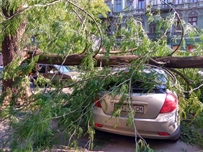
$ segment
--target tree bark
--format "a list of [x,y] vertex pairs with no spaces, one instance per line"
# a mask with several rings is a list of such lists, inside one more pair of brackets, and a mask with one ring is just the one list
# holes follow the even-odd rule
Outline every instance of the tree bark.
[[[26,22],[26,18],[18,21],[20,22],[20,23],[18,28],[14,31],[10,33],[6,33],[2,42],[2,49],[3,61],[4,69],[6,69],[12,61],[13,62],[16,58],[20,59],[17,64],[18,65],[20,65],[23,60],[23,53],[20,48],[20,41],[25,30],[27,24]],[[10,101],[16,101],[16,99],[14,99],[14,96],[19,93],[17,93],[19,88],[13,85],[15,80],[14,80],[10,78],[8,79],[4,79],[3,77],[2,84],[2,89],[3,93],[5,96],[4,101],[4,105],[6,105],[10,103]],[[7,18],[12,22],[12,20],[15,18],[12,18],[15,13],[14,11],[10,10],[9,9],[8,5],[4,5],[2,4],[3,7],[2,8],[3,15]],[[25,92],[26,96],[31,94],[30,93],[30,92]],[[7,1],[3,1],[2,3],[7,3]],[[10,91],[11,93],[11,94],[7,92]],[[9,72],[13,72],[11,71],[6,71]],[[23,100],[21,99],[20,99],[21,101]]]
[[[146,61],[146,63],[154,65],[166,67],[171,68],[203,68],[203,57],[194,56],[186,57],[176,57],[168,56],[166,57],[153,57],[150,59]],[[40,56],[38,62],[38,63],[57,64],[62,64],[71,66],[76,65],[80,65],[85,57],[84,55],[80,54],[75,54],[69,55],[66,57],[65,57],[61,55],[47,53],[43,53],[43,52],[38,51],[34,54]],[[98,55],[95,57],[96,65],[94,66],[107,66],[124,65],[129,64],[134,61],[138,59],[140,59],[143,57],[133,55],[117,56],[110,56],[107,60],[104,56]],[[28,54],[30,54],[29,57],[33,56],[33,52],[29,50]]]
[[[21,58],[22,60],[19,61],[19,65],[20,64],[21,64],[20,62],[23,61],[23,56],[24,56],[23,53],[20,48],[20,41],[25,31],[27,23],[26,22],[26,16],[24,20],[23,18],[22,21],[19,20],[19,22],[22,22],[19,26],[19,28],[15,31],[10,33],[6,33],[2,42],[2,47],[3,63],[4,67],[8,66],[11,62],[15,60],[16,57]],[[6,18],[12,22],[12,20],[15,18],[11,18],[19,11],[20,11],[21,7],[15,12],[14,11],[9,9],[9,5],[6,4],[9,3],[7,0],[3,0],[5,1],[2,1],[2,10],[3,14]],[[13,80],[3,80],[3,88],[12,88],[13,84]]]
[[[3,59],[4,67],[5,67],[11,63],[14,59],[15,53],[16,42],[17,40],[15,36],[8,35],[6,36],[5,37],[2,43],[2,51]],[[13,80],[12,79],[8,79],[8,80],[3,79],[3,90],[5,90],[5,88],[12,88],[13,84]]]

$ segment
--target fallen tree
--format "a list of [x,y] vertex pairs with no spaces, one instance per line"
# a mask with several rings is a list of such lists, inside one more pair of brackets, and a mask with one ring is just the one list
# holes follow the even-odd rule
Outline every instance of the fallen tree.
[[[39,63],[45,63],[71,65],[76,65],[85,64],[84,68],[90,66],[109,66],[128,64],[141,60],[151,64],[167,67],[178,68],[199,68],[203,67],[202,57],[172,57],[179,47],[182,41],[184,35],[183,28],[180,42],[177,48],[173,52],[166,44],[165,34],[173,30],[170,28],[177,24],[175,18],[181,26],[179,16],[175,10],[172,17],[174,21],[164,19],[171,22],[163,25],[168,25],[167,29],[156,29],[163,34],[156,42],[150,40],[138,20],[130,19],[126,26],[126,30],[114,29],[117,31],[113,37],[106,36],[106,29],[113,23],[107,23],[106,24],[95,18],[102,14],[105,15],[109,10],[102,0],[62,1],[42,1],[35,2],[25,1],[15,1],[3,0],[0,4],[3,11],[1,16],[2,42],[2,53],[4,57],[4,78],[1,106],[0,113],[4,122],[7,118],[11,121],[12,135],[6,139],[2,139],[2,145],[7,146],[7,142],[12,144],[11,151],[42,151],[48,148],[50,151],[54,144],[58,146],[61,140],[57,140],[63,133],[66,137],[63,141],[67,141],[68,147],[74,147],[78,148],[78,138],[87,135],[89,139],[87,145],[89,149],[93,148],[94,134],[94,122],[92,112],[92,99],[98,98],[98,93],[104,90],[110,81],[115,79],[114,75],[109,75],[108,70],[87,71],[81,81],[74,82],[70,81],[59,83],[55,85],[48,85],[46,80],[40,82],[40,87],[30,88],[30,83],[28,75],[35,65],[35,61]],[[183,103],[188,105],[181,105],[184,113],[188,113],[191,119],[191,112],[202,112],[202,109],[194,107],[195,104],[200,105],[198,99],[193,95],[193,91],[188,101]],[[185,98],[185,89],[176,83],[172,85],[175,86],[182,103],[188,100]],[[121,56],[121,51],[113,53],[109,52],[102,54],[102,49],[114,52],[117,48],[117,38],[122,35],[124,43],[118,47],[123,50]],[[115,84],[115,92],[119,89],[123,94],[130,93],[129,89],[125,89],[124,83],[119,80],[119,84]],[[63,93],[62,88],[70,85],[73,89],[73,93]],[[184,78],[188,86],[190,82],[185,77],[188,69],[181,73],[177,70],[176,72]],[[28,54],[24,54],[21,49],[30,46]],[[194,80],[199,80],[194,73],[188,72]],[[43,86],[41,82],[44,82],[46,88],[44,92],[38,91]],[[52,127],[53,122],[59,122],[59,126]],[[166,51],[171,54],[161,57],[161,55]],[[21,64],[25,59],[25,55],[28,60],[27,64]],[[136,56],[128,53],[135,53],[147,56]],[[195,81],[195,85],[191,87],[201,88],[195,86],[201,81]],[[120,27],[121,23],[119,20],[115,27]],[[132,76],[122,77],[130,80]],[[138,147],[137,140],[135,137],[136,147]],[[66,55],[57,55],[61,52]],[[120,89],[117,87],[124,88],[124,92]],[[136,127],[133,118],[132,124]],[[34,57],[38,60],[30,60]],[[52,86],[57,90],[51,90]],[[203,92],[199,92],[199,98]],[[198,139],[199,143],[203,140]],[[151,57],[156,55],[160,57]],[[95,44],[98,39],[99,43]],[[32,45],[35,49],[31,49]],[[202,119],[198,117],[198,121]],[[201,120],[198,124],[202,124]],[[173,72],[177,69],[172,69]],[[144,63],[142,61],[139,65]],[[193,114],[197,116],[198,113]]]
[[[167,56],[165,57],[153,57],[148,60],[147,63],[154,65],[166,67],[171,68],[203,68],[203,56],[199,56],[179,57]],[[39,60],[37,62],[39,63],[62,64],[71,66],[76,65],[80,65],[85,57],[85,55],[81,54],[72,54],[65,57],[62,55],[48,53],[44,53],[44,52],[39,51],[34,53],[32,52],[28,52],[29,56],[27,57],[30,58],[34,56],[39,56]],[[142,58],[141,56],[129,55],[111,56],[108,58],[106,58],[102,55],[98,55],[94,58],[96,62],[95,66],[109,66],[122,65],[129,64],[134,61]]]

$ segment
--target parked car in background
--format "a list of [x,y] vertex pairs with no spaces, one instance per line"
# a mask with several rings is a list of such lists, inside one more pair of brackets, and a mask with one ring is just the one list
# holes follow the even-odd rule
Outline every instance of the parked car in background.
[[[126,94],[125,98],[122,94],[111,95],[112,90],[110,85],[108,90],[101,92],[98,99],[93,102],[94,104],[93,115],[94,113],[94,125],[96,130],[98,130],[112,133],[117,134],[129,136],[135,136],[136,133],[134,128],[129,126],[129,120],[128,115],[131,110],[135,111],[134,119],[130,121],[135,122],[136,129],[139,135],[144,138],[160,139],[164,139],[177,140],[180,135],[180,126],[178,98],[177,94],[173,91],[166,88],[168,77],[166,73],[162,70],[157,68],[150,68],[150,67],[143,70],[142,72],[145,77],[147,76],[156,78],[156,84],[153,85],[153,88],[144,86],[140,80],[136,80],[136,78],[132,81],[131,90],[131,94]],[[118,114],[120,109],[120,115],[112,116],[117,110]]]
[[39,76],[40,75],[51,80],[69,80],[73,81],[77,80],[77,79],[79,75],[80,74],[76,71],[75,71],[69,67],[68,66],[60,65],[44,64],[37,64],[37,67],[35,67],[35,71],[31,76],[31,81],[36,80]]
[[198,73],[199,75],[203,76],[203,71],[199,70]]

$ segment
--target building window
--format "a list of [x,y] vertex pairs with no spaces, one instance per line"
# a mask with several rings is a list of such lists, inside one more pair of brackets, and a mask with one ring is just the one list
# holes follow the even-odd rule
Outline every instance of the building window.
[[122,9],[122,0],[115,0],[115,10],[116,12],[120,12]]
[[127,7],[129,11],[130,10],[133,8],[133,0],[126,0],[126,9]]
[[190,3],[195,3],[199,0],[190,0]]
[[133,1],[134,0],[126,0],[126,5],[132,5]]
[[[162,1],[162,8],[168,8],[168,5],[167,5],[168,4],[168,0],[164,0],[164,2]],[[167,4],[166,4],[167,3]]]
[[156,24],[154,23],[150,23],[149,26],[149,32],[150,34],[154,34],[156,31]]
[[197,17],[189,17],[189,22],[192,26],[196,26],[197,24]]
[[157,5],[158,4],[158,0],[153,0],[152,3],[153,1],[152,5]]
[[188,22],[193,26],[197,26],[198,14],[197,12],[193,11],[190,13],[189,12],[189,17]]
[[175,4],[182,4],[183,2],[183,0],[175,0]]
[[144,9],[145,7],[145,1],[143,0],[138,0],[138,9]]

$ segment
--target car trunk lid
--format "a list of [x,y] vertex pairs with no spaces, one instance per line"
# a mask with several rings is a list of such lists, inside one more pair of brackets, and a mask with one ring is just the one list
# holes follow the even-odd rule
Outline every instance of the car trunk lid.
[[156,118],[160,111],[164,103],[166,96],[166,94],[164,93],[146,93],[142,94],[138,93],[134,93],[131,95],[131,99],[130,100],[128,95],[125,95],[124,100],[122,100],[120,99],[124,97],[119,96],[121,95],[112,96],[108,94],[103,95],[103,97],[100,102],[101,104],[102,109],[104,112],[105,113],[110,115],[114,113],[115,111],[120,110],[121,110],[120,116],[126,117],[131,109],[135,111],[135,118],[144,118],[149,119]]

